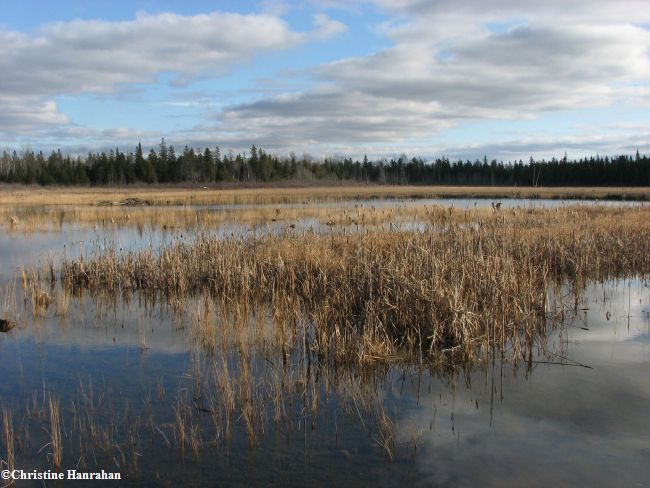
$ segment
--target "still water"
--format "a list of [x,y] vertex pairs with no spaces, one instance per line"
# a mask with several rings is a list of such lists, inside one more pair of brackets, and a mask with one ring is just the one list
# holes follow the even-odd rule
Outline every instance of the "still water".
[[[491,358],[469,369],[439,370],[388,363],[371,372],[308,368],[296,354],[281,367],[281,358],[247,336],[220,339],[233,347],[208,351],[190,323],[204,304],[198,297],[178,312],[167,304],[148,302],[141,297],[72,297],[65,307],[58,302],[42,317],[25,316],[11,332],[0,334],[0,407],[10,413],[14,432],[15,467],[27,471],[52,469],[50,399],[54,396],[60,407],[63,454],[60,469],[122,472],[121,485],[156,486],[424,486],[650,486],[650,282],[641,278],[592,284],[567,301],[549,291],[549,317],[564,305],[565,322],[549,333],[549,355],[540,356],[529,367]],[[64,232],[0,236],[0,269],[5,313],[11,310],[6,297],[21,292],[11,286],[20,266],[52,260],[116,244],[127,248],[148,247],[194,237],[155,229],[144,234],[128,227],[101,231],[69,228]],[[239,406],[230,416],[214,414],[227,401],[223,381],[235,392]],[[7,461],[6,435],[0,441],[0,460]],[[41,482],[22,482],[16,486],[44,486]],[[262,310],[256,327],[266,319]],[[257,411],[244,410],[248,401]]]

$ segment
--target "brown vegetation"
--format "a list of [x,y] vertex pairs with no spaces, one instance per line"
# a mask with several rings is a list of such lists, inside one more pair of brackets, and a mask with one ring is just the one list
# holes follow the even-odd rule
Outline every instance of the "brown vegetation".
[[38,206],[49,205],[98,205],[105,202],[126,202],[132,200],[154,205],[217,205],[321,202],[381,198],[539,198],[586,199],[650,200],[650,189],[646,187],[518,187],[428,186],[382,186],[378,185],[348,186],[285,187],[269,186],[254,188],[228,187],[223,188],[181,187],[151,185],[147,186],[113,187],[44,187],[4,186],[0,195],[0,205]]
[[91,260],[72,260],[63,264],[62,280],[69,288],[128,293],[135,290],[149,295],[184,296],[205,291],[223,303],[268,303],[283,320],[309,321],[308,338],[310,349],[325,358],[340,361],[388,360],[394,357],[420,358],[445,351],[468,351],[478,346],[501,347],[512,344],[514,356],[529,356],[538,336],[544,328],[548,284],[568,280],[579,283],[587,279],[599,279],[626,274],[647,273],[650,269],[650,228],[647,209],[609,209],[589,207],[570,207],[550,210],[503,211],[478,217],[474,223],[466,212],[433,212],[427,232],[370,231],[362,234],[322,236],[310,233],[230,239],[202,236],[192,243],[179,243],[162,249],[124,253],[112,250]]
[[[68,303],[86,292],[114,299],[121,294],[126,304],[135,293],[146,304],[163,303],[181,326],[187,327],[191,345],[189,369],[167,401],[163,378],[157,379],[155,398],[143,393],[143,407],[111,403],[110,395],[93,394],[92,385],[82,384],[76,401],[64,402],[46,394],[44,385],[41,405],[27,405],[24,426],[39,419],[47,437],[38,441],[54,467],[107,459],[119,468],[136,472],[144,438],[196,457],[206,446],[226,449],[236,428],[252,447],[261,445],[270,429],[314,431],[319,423],[335,422],[339,410],[327,412],[329,396],[335,395],[344,412],[357,420],[377,448],[390,460],[397,456],[403,441],[392,418],[393,410],[377,387],[389,372],[443,365],[440,374],[498,355],[507,361],[533,363],[538,351],[543,355],[554,306],[565,298],[552,295],[567,283],[577,290],[589,281],[650,273],[650,218],[646,207],[604,207],[594,204],[546,209],[479,209],[470,210],[424,206],[409,208],[325,207],[324,213],[313,214],[323,223],[332,222],[325,232],[252,233],[244,238],[202,234],[195,241],[175,243],[156,250],[123,251],[118,248],[62,263],[59,275],[50,263],[41,269],[22,272],[24,305],[31,301],[33,318],[75,315]],[[29,445],[25,429],[15,429],[10,412],[2,412],[6,456],[14,463],[14,446]],[[170,209],[97,207],[98,211],[161,212],[159,223],[181,214]],[[305,204],[290,218],[285,207],[273,207],[261,215],[272,219],[298,218],[299,212],[324,212]],[[3,315],[16,314],[16,285],[6,286]],[[179,210],[189,223],[197,215],[191,207]],[[399,230],[399,222],[418,222],[417,230]],[[209,212],[198,224],[197,231],[210,229]],[[240,219],[254,219],[257,210],[241,210]],[[142,354],[146,353],[145,327],[140,324]],[[407,440],[415,450],[417,432]]]

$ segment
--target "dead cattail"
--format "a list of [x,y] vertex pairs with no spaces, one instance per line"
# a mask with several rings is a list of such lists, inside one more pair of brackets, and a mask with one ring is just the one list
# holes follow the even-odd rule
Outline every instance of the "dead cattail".
[[[314,328],[312,339],[320,354],[342,361],[429,355],[433,357],[438,350],[472,349],[487,341],[502,348],[517,337],[521,328],[537,331],[544,319],[545,291],[551,280],[602,278],[628,272],[645,272],[650,266],[645,209],[628,210],[625,218],[612,218],[612,209],[583,208],[560,212],[532,209],[526,212],[475,213],[457,212],[432,213],[435,224],[426,232],[370,230],[362,234],[322,236],[316,233],[250,236],[245,239],[201,236],[193,243],[179,243],[157,251],[145,250],[123,256],[112,250],[94,260],[78,260],[62,263],[65,286],[114,291],[140,290],[150,294],[165,293],[172,304],[189,294],[205,291],[228,298],[235,312],[250,304],[271,303],[276,309],[291,295],[299,302],[291,304],[308,316]],[[204,344],[214,344],[216,336],[204,335]],[[626,234],[626,241],[611,237]]]

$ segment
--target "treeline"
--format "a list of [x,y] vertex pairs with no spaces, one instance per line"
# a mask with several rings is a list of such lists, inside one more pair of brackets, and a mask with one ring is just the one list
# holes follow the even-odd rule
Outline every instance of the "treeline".
[[124,153],[118,149],[75,157],[54,151],[46,157],[42,152],[24,151],[20,152],[4,150],[0,158],[0,181],[9,183],[75,185],[121,185],[139,183],[187,183],[300,181],[315,180],[371,182],[381,184],[502,185],[535,186],[650,186],[650,159],[645,155],[609,157],[594,157],[572,160],[566,158],[536,161],[531,157],[529,161],[499,162],[495,160],[453,161],[443,157],[430,162],[419,158],[408,159],[405,155],[395,159],[371,161],[365,156],[362,162],[351,158],[327,158],[318,162],[306,155],[298,159],[294,154],[281,158],[254,146],[245,154],[221,153],[219,147],[197,151],[186,146],[180,155],[163,139],[157,149],[153,148],[145,155],[140,144],[131,152]]

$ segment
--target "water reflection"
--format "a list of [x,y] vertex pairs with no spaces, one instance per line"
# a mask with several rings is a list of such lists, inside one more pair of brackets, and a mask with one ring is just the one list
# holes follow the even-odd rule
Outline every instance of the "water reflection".
[[[641,280],[597,284],[586,288],[565,327],[549,336],[557,354],[569,360],[548,361],[543,357],[529,369],[492,358],[470,369],[433,370],[389,365],[369,375],[313,369],[309,375],[299,353],[294,353],[278,380],[291,386],[282,395],[280,407],[271,402],[253,422],[258,438],[251,452],[242,412],[231,417],[234,427],[229,441],[208,446],[215,433],[205,417],[218,405],[207,398],[210,381],[219,381],[221,368],[230,368],[230,386],[238,397],[248,391],[254,403],[280,394],[269,377],[283,359],[258,345],[243,356],[233,351],[225,364],[198,353],[189,321],[191,305],[181,321],[165,307],[145,305],[137,300],[108,302],[87,296],[75,303],[67,319],[45,318],[0,336],[0,367],[4,376],[0,391],[4,407],[20,409],[24,401],[54,391],[65,406],[91,387],[104,415],[119,421],[126,401],[143,426],[150,407],[162,433],[155,433],[155,442],[145,449],[140,431],[138,445],[143,451],[138,467],[139,481],[153,480],[161,471],[170,483],[180,482],[188,471],[197,483],[206,476],[218,476],[224,485],[265,483],[325,485],[340,482],[362,486],[370,479],[382,486],[399,486],[407,481],[419,486],[501,486],[505,485],[570,486],[586,483],[593,486],[634,485],[647,479],[650,421],[646,413],[650,398],[650,377],[646,373],[650,358],[649,335],[650,288]],[[173,411],[180,400],[204,410],[188,412],[188,426],[214,433],[202,437],[202,454],[192,457],[188,439],[185,464],[179,463]],[[27,464],[43,466],[43,459],[27,456]],[[278,407],[283,412],[280,424],[271,421]],[[66,406],[64,416],[70,421],[71,410]],[[381,434],[382,418],[388,430]]]
[[[469,210],[491,209],[492,199],[377,199],[367,200],[298,204],[260,204],[139,207],[128,208],[114,207],[21,207],[10,209],[9,214],[19,216],[19,225],[7,227],[7,232],[0,234],[0,272],[10,274],[18,268],[51,261],[56,264],[66,257],[75,258],[84,253],[88,255],[110,247],[127,251],[159,246],[182,240],[192,241],[198,233],[207,232],[223,238],[244,238],[255,235],[310,232],[322,234],[363,232],[372,229],[399,230],[425,230],[429,224],[429,216],[444,209]],[[520,210],[561,207],[577,205],[571,200],[517,199],[501,199],[501,210],[515,209]],[[588,206],[641,206],[644,202],[601,201],[584,203]]]
[[[81,463],[91,467],[120,470],[129,476],[125,483],[161,486],[187,484],[314,486],[342,485],[417,486],[642,486],[650,477],[650,419],[646,413],[650,400],[650,286],[639,279],[590,285],[575,300],[567,289],[551,296],[568,296],[568,303],[550,303],[548,314],[563,310],[564,325],[549,332],[549,356],[539,355],[529,365],[488,357],[471,367],[446,364],[439,368],[386,362],[371,368],[322,364],[305,347],[305,327],[282,332],[296,337],[279,337],[269,327],[270,310],[249,308],[238,318],[232,309],[220,314],[200,296],[180,303],[155,302],[140,296],[76,296],[61,304],[58,288],[50,290],[56,301],[43,317],[25,316],[15,329],[0,336],[0,406],[10,413],[18,441],[15,451],[21,469],[49,468],[51,420],[47,399],[53,393],[60,402],[64,427],[64,469]],[[0,268],[5,289],[19,266],[115,248],[127,250],[195,239],[195,230],[110,225],[95,230],[62,223],[63,232],[0,235]],[[213,231],[225,236],[288,231],[286,222],[247,224],[229,222]],[[314,227],[332,231],[315,218],[301,220],[291,232]],[[6,435],[0,443],[0,459],[7,459]],[[22,305],[19,290],[15,292],[18,310]],[[212,328],[200,326],[210,316]]]
[[[570,360],[569,365],[537,364],[526,378],[507,367],[488,368],[487,377],[473,380],[471,390],[460,386],[452,390],[439,389],[423,397],[422,403],[434,405],[435,419],[424,409],[415,410],[399,429],[406,429],[411,422],[421,425],[429,422],[432,428],[423,430],[423,444],[432,457],[417,465],[430,486],[501,486],[505,485],[548,486],[631,486],[648,479],[650,446],[647,435],[650,430],[650,419],[642,412],[650,401],[650,376],[646,374],[650,358],[650,349],[646,343],[650,329],[647,314],[650,297],[648,285],[637,280],[588,287],[581,301],[582,310],[569,325],[566,338]],[[575,366],[577,362],[590,367]]]

